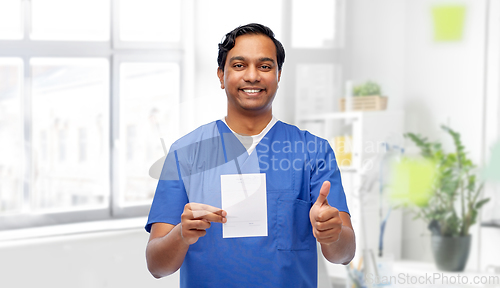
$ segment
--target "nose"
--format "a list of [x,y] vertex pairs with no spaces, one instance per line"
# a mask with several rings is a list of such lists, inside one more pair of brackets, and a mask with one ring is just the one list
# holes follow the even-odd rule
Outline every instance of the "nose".
[[243,78],[244,81],[252,83],[261,81],[260,80],[260,74],[258,68],[253,65],[249,65],[245,71]]

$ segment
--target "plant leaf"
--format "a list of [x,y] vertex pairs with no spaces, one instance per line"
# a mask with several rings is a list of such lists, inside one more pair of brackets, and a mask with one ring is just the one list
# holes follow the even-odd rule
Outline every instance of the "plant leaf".
[[486,198],[484,199],[483,199],[479,201],[475,204],[475,209],[477,209],[477,210],[481,208],[482,206],[490,201],[490,198]]

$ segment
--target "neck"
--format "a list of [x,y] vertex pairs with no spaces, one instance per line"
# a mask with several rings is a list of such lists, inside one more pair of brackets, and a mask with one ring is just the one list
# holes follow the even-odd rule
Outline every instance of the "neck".
[[257,135],[262,132],[272,119],[272,109],[264,113],[256,115],[244,115],[232,113],[228,109],[228,114],[226,118],[226,122],[229,127],[235,132],[242,135]]

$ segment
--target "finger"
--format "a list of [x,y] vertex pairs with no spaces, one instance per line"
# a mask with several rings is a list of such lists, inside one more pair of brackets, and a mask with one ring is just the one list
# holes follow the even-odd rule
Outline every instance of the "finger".
[[315,227],[319,232],[326,231],[332,229],[341,228],[343,223],[336,218],[333,218],[329,220],[324,222],[315,222]]
[[205,211],[193,211],[193,219],[198,220],[206,220],[210,222],[214,222],[223,223],[226,221],[226,217],[213,213]]
[[219,214],[220,215],[225,216],[226,212],[225,211],[221,209],[210,205],[198,203],[189,203],[185,205],[191,210],[194,211],[201,211],[201,210],[210,212],[215,214]]
[[216,214],[220,215],[225,216],[224,214],[226,214],[226,211],[225,211],[220,208],[219,208],[205,204],[198,204],[200,205],[199,209],[205,210],[213,213]]
[[206,230],[200,229],[201,230],[195,229],[190,229],[192,230],[188,230],[184,232],[183,233],[183,237],[186,238],[195,238],[204,237],[206,234],[207,233]]
[[182,228],[185,230],[208,229],[210,226],[210,222],[208,222],[205,220],[193,220],[189,219],[189,220],[181,222],[182,224]]
[[323,206],[318,213],[315,219],[318,222],[325,222],[334,220],[336,224],[337,222],[342,223],[339,213],[338,209],[334,207],[330,206]]
[[324,231],[319,231],[315,229],[313,229],[313,234],[316,239],[321,243],[324,242],[334,242],[337,240],[338,240],[340,234],[339,230],[335,229],[331,229]]
[[329,181],[324,181],[326,182],[323,182],[319,195],[314,205],[320,205],[328,204],[327,199],[328,193],[329,195],[330,187],[331,185]]
[[316,223],[315,227],[318,232],[324,232],[333,229],[335,226],[330,223],[326,222],[316,222]]
[[316,238],[319,239],[324,239],[334,237],[338,237],[341,231],[341,227],[338,226],[324,230],[320,230],[316,228],[314,232]]
[[192,230],[205,230],[211,227],[211,226],[210,222],[203,220],[195,220],[193,221],[192,222],[190,226],[189,224],[189,229]]
[[316,234],[316,239],[320,240],[324,240],[333,237],[334,233],[333,229],[329,229],[331,230],[323,231],[316,231],[315,236]]
[[[316,234],[316,238],[320,243],[329,241],[329,239],[333,239],[338,238],[338,233],[337,233],[332,230],[327,230],[329,231],[319,232],[317,230]],[[333,242],[332,240],[331,242]]]
[[193,219],[203,219],[207,220],[211,222],[216,222],[225,223],[225,217],[227,214],[227,212],[219,208],[214,207],[209,205],[197,203],[190,203],[186,205],[185,209],[187,209],[188,215],[191,214]]

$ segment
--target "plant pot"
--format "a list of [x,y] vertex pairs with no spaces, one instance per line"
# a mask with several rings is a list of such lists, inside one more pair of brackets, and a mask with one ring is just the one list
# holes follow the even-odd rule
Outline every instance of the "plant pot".
[[463,271],[466,265],[468,258],[470,249],[471,239],[470,235],[465,236],[453,237],[446,237],[433,235],[431,239],[431,244],[436,265],[439,270],[444,271]]

